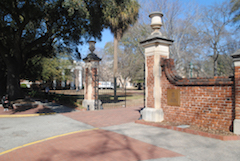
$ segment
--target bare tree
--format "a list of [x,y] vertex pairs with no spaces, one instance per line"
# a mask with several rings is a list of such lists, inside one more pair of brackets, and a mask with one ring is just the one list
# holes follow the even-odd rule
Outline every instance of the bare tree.
[[[119,43],[118,56],[118,70],[117,79],[123,88],[124,87],[126,86],[126,82],[129,81],[133,80],[137,76],[139,76],[139,71],[143,76],[143,72],[142,68],[144,59],[138,55],[133,52],[132,48],[126,45],[125,45],[121,42]],[[109,67],[108,69],[109,69],[113,66],[114,50],[113,51],[114,46],[112,42],[108,42],[105,46],[104,51],[104,55],[106,62],[101,65],[102,67],[101,69]],[[142,70],[142,74],[141,72]]]
[[113,83],[113,69],[112,71],[113,65],[113,58],[111,54],[110,57],[108,52],[113,53],[113,47],[112,49],[111,47],[112,51],[107,51],[108,47],[109,47],[109,43],[107,43],[106,46],[106,48],[104,49],[97,48],[95,51],[96,54],[102,59],[99,64],[98,74],[99,76],[99,81],[109,81]]
[[231,32],[230,27],[229,25],[232,20],[232,16],[230,12],[231,11],[231,7],[230,2],[226,1],[222,3],[217,3],[213,5],[209,6],[208,6],[203,9],[204,13],[202,17],[201,23],[202,25],[199,29],[202,33],[202,43],[203,43],[210,48],[210,49],[205,51],[213,54],[207,55],[212,58],[213,62],[213,75],[215,76],[220,75],[217,72],[217,67],[218,63],[217,61],[219,57],[219,56],[223,51],[224,46],[228,43],[226,41],[228,37],[231,37]]
[[[147,1],[141,0],[139,2],[141,5],[140,13],[139,22],[134,25],[128,32],[127,36],[131,35],[132,39],[123,38],[124,42],[131,40],[131,44],[136,44],[140,41],[146,39],[150,34],[152,32],[149,23],[150,19],[147,16],[152,12],[156,11],[160,11],[164,14],[163,19],[163,24],[162,33],[166,38],[174,40],[174,44],[170,49],[170,57],[175,60],[176,68],[181,74],[181,75],[186,76],[187,70],[189,63],[197,57],[201,53],[199,49],[201,48],[201,44],[195,43],[198,38],[199,34],[195,26],[199,19],[201,15],[198,10],[198,5],[189,3],[185,4],[178,0],[151,0]],[[143,50],[139,45],[134,45],[139,51],[143,56]],[[192,47],[193,43],[196,48]],[[137,31],[138,33],[133,34]]]

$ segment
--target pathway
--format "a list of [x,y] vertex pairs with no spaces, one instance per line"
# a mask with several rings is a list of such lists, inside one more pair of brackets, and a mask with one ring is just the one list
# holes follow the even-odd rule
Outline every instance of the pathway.
[[[66,161],[71,160],[82,161],[94,160],[113,161],[121,161],[125,160],[134,161],[142,160],[147,161],[194,161],[199,160],[210,161],[214,160],[221,161],[227,160],[236,161],[240,159],[240,141],[223,141],[161,128],[148,126],[134,123],[139,117],[138,107],[126,108],[99,111],[73,112],[35,117],[15,118],[0,118],[0,161],[26,161]],[[51,109],[57,109],[53,104]]]

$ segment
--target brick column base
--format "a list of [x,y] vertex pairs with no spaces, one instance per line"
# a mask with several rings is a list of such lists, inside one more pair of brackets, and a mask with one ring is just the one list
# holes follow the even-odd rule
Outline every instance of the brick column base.
[[[91,110],[91,111],[95,110],[95,100],[88,100],[84,99],[82,103],[82,106],[86,108],[88,109],[86,110]],[[98,103],[98,107],[96,108],[100,109],[103,109],[102,104],[103,103],[99,100],[96,101],[98,101],[97,105]]]
[[235,119],[233,122],[233,132],[238,135],[240,135],[240,119]]

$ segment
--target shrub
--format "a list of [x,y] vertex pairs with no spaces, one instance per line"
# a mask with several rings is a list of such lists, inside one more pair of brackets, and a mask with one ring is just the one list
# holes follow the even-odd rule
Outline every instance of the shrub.
[[27,85],[25,84],[20,84],[20,87],[23,88],[27,88]]

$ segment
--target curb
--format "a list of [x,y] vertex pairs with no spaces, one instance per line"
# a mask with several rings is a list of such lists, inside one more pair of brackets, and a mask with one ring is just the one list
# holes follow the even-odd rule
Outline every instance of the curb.
[[45,141],[51,140],[59,137],[66,136],[72,134],[83,132],[95,130],[97,130],[100,128],[95,128],[91,129],[88,129],[76,131],[67,133],[54,136],[44,139],[40,140],[25,144],[21,146],[16,147],[2,152],[1,151],[0,155],[2,155],[13,151],[27,146],[39,143]]
[[55,112],[53,113],[47,113],[33,114],[19,114],[13,115],[15,114],[11,115],[0,115],[0,118],[6,118],[21,117],[33,117],[38,116],[53,115],[57,113]]
[[239,140],[240,140],[240,136],[239,135],[235,136],[225,136],[214,134],[209,133],[205,132],[199,131],[194,130],[185,128],[180,128],[175,126],[165,125],[161,125],[153,122],[149,122],[142,120],[136,120],[135,123],[146,125],[157,127],[169,129],[173,130],[187,133],[191,134],[198,135],[202,136],[216,139],[224,141]]

